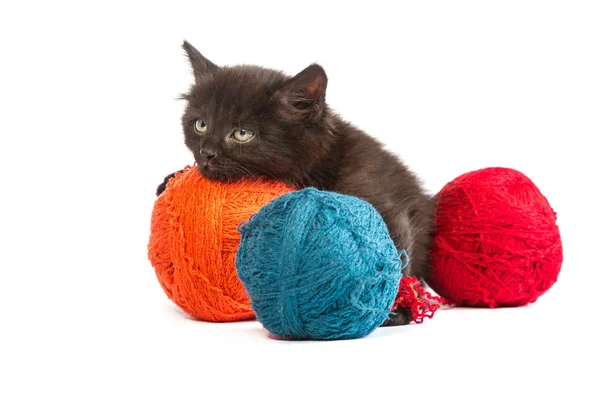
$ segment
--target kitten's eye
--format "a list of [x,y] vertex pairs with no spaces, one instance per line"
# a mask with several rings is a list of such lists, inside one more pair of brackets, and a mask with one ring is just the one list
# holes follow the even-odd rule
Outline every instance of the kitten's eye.
[[195,121],[195,123],[194,127],[196,132],[202,134],[207,132],[207,125],[205,121],[199,119]]
[[239,129],[235,129],[233,132],[233,138],[239,142],[244,143],[248,142],[253,139],[255,135],[252,131],[245,129],[241,128]]

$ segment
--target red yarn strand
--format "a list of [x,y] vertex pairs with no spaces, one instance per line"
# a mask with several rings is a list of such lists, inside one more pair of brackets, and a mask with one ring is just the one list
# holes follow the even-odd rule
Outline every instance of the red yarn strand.
[[419,280],[415,276],[403,277],[401,280],[397,297],[392,307],[393,312],[397,311],[399,308],[410,309],[412,317],[412,321],[418,324],[423,323],[425,318],[431,319],[439,308],[443,305],[449,305],[451,304],[441,297],[433,295],[423,288]]

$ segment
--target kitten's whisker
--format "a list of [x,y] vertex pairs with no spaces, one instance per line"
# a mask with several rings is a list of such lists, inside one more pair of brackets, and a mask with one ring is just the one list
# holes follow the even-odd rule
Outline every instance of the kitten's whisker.
[[[276,180],[278,180],[278,178],[268,171],[267,171],[260,167],[255,167],[256,170],[262,174],[267,176]],[[250,170],[244,167],[249,173],[250,173]]]
[[259,147],[261,150],[264,156],[267,157],[267,155],[262,144],[262,142],[260,138],[260,132],[257,128],[256,131],[257,138],[259,142]]

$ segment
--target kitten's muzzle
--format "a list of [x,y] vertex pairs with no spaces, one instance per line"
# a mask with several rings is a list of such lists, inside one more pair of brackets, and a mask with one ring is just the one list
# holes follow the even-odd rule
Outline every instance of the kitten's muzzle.
[[215,165],[217,156],[217,152],[210,149],[204,148],[199,151],[199,156],[197,161],[199,166],[202,168],[214,169],[216,167]]
[[200,154],[207,162],[214,158],[217,154],[216,151],[209,149],[204,148],[200,150]]

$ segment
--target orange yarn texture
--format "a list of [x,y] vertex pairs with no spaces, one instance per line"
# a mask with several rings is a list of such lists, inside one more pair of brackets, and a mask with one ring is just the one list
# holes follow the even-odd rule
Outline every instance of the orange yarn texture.
[[166,190],[156,199],[151,220],[151,232],[148,247],[148,257],[154,268],[160,284],[168,297],[190,316],[206,321],[223,322],[245,320],[254,318],[247,293],[237,276],[235,258],[240,239],[237,228],[240,223],[246,221],[262,207],[275,198],[293,190],[282,183],[264,180],[244,180],[232,183],[210,181],[201,176],[197,168],[188,167],[170,180]]

